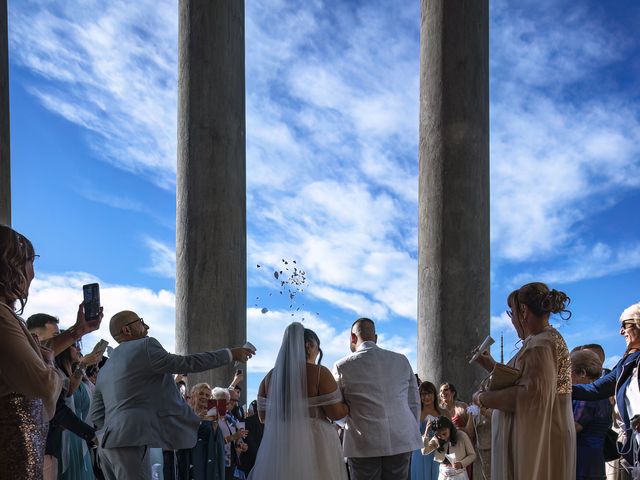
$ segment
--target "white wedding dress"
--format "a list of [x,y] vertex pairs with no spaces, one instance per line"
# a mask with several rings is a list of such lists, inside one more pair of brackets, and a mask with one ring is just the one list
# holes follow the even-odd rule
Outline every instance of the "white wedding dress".
[[258,398],[258,409],[267,411],[264,433],[254,466],[249,476],[249,480],[347,480],[347,474],[336,427],[327,420],[321,407],[342,402],[342,395],[339,389],[330,394],[314,397],[307,397],[306,360],[304,345],[304,326],[296,322],[287,327],[276,363],[271,375],[266,399]]

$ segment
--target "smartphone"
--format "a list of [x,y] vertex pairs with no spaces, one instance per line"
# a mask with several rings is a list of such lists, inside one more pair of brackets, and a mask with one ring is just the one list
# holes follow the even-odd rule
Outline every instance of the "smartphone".
[[100,353],[100,356],[102,356],[106,350],[109,342],[103,339],[101,339],[94,347],[92,353],[91,351],[92,354],[96,353]]
[[90,321],[97,319],[99,315],[100,304],[99,283],[91,283],[83,286],[84,305],[85,319]]

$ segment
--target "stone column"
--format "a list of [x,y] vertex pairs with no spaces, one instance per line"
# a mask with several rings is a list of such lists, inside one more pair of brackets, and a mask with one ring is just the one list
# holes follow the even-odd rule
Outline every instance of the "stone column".
[[[195,353],[223,347],[242,345],[246,339],[246,218],[244,1],[179,0],[178,148],[177,177],[176,307],[176,350],[180,353]],[[231,366],[189,376],[189,384],[205,381],[212,386],[227,386],[233,377],[235,367]]]
[[11,225],[11,173],[10,164],[10,113],[9,90],[8,31],[7,0],[0,0],[0,224]]
[[419,168],[419,276],[418,309],[418,370],[421,378],[438,384],[447,381],[454,383],[463,399],[468,401],[482,374],[479,366],[468,366],[467,353],[480,343],[489,332],[490,316],[489,155],[489,17],[488,0],[421,0]]

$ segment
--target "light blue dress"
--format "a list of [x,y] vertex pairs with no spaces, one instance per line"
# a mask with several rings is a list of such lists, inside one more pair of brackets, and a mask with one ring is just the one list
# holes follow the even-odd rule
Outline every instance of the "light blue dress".
[[[413,480],[437,480],[439,473],[439,463],[434,461],[434,456],[435,452],[433,452],[428,455],[423,455],[421,450],[417,450],[412,453],[410,479]],[[424,436],[427,422],[431,419],[432,421],[436,417],[428,416],[420,423],[420,431]]]
[[[58,463],[64,471],[60,473],[59,479],[64,480],[94,480],[94,476],[91,461],[90,454],[87,448],[86,443],[83,439],[72,433],[65,431],[63,435],[63,441],[68,443],[62,447],[67,451],[62,455],[66,457],[65,461]],[[86,386],[83,381],[71,397],[76,415],[82,420],[86,422],[90,406],[90,398],[87,386]]]

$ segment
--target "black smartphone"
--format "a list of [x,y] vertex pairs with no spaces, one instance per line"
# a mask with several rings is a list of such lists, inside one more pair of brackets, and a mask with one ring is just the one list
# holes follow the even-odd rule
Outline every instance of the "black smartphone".
[[90,321],[97,319],[99,315],[100,304],[99,283],[91,283],[83,286],[84,305],[85,319]]

